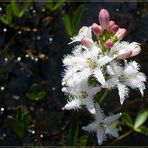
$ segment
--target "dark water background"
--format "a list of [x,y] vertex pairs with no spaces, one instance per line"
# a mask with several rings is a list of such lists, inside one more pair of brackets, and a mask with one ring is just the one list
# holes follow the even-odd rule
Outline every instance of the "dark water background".
[[[35,32],[32,31],[26,32],[20,29],[13,29],[1,23],[0,30],[0,49],[4,49],[13,36],[16,39],[14,39],[5,55],[0,57],[0,75],[1,85],[6,89],[1,90],[0,103],[1,110],[0,115],[0,146],[33,145],[33,144],[40,145],[70,145],[70,126],[69,122],[79,116],[80,125],[78,138],[83,135],[88,134],[81,130],[81,126],[85,125],[91,121],[89,114],[84,111],[75,112],[73,111],[62,111],[61,109],[66,102],[64,95],[61,91],[61,74],[63,70],[62,59],[64,54],[70,53],[72,49],[73,45],[67,45],[70,40],[65,31],[60,14],[61,10],[55,13],[54,21],[50,19],[50,14],[46,11],[42,13],[42,7],[43,3],[39,2],[40,3],[35,2],[30,8],[28,14],[21,18],[21,21],[15,22],[19,26],[29,26],[32,28],[36,28],[39,30]],[[106,8],[110,13],[111,19],[115,20],[118,25],[127,29],[129,34],[123,39],[130,42],[135,41],[141,43],[142,51],[138,56],[133,58],[132,60],[136,60],[141,66],[141,71],[148,75],[147,63],[148,61],[148,44],[147,40],[148,32],[148,3],[144,2],[84,2],[85,10],[79,26],[89,26],[94,22],[98,23],[98,13],[101,8]],[[31,109],[33,119],[38,124],[32,124],[29,128],[27,135],[23,138],[19,138],[12,132],[8,118],[15,115],[15,110],[18,105],[23,105],[27,104]],[[130,98],[125,101],[126,108],[124,109],[135,113],[143,107],[148,108],[148,93],[146,89],[144,99],[142,99],[139,92],[135,91],[131,91]],[[33,83],[41,84],[46,92],[46,98],[41,101],[37,102],[26,100],[25,94]],[[119,142],[115,145],[143,145],[148,146],[147,137],[134,132],[130,136]],[[111,94],[103,108],[109,112],[117,112],[121,110],[119,102],[119,98],[115,91],[112,95]],[[49,58],[46,60],[35,61],[25,57],[25,53],[26,49],[36,49],[38,53],[40,52],[45,54]],[[13,62],[8,63],[4,60],[9,54],[13,54],[15,58],[14,58]],[[76,8],[80,3],[73,2],[68,5],[69,9]],[[91,145],[95,145],[97,140],[94,134],[89,144]],[[105,146],[114,139],[111,139],[104,143]],[[21,57],[21,61],[17,61],[18,57]],[[35,9],[37,13],[31,13]],[[131,101],[133,105],[128,106]],[[7,28],[6,32],[2,29]],[[54,24],[54,30],[52,29]]]

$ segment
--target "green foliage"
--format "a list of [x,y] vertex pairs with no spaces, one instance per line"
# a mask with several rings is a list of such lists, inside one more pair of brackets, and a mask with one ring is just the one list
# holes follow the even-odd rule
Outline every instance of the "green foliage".
[[84,135],[80,137],[79,142],[79,146],[84,146],[88,143],[87,142],[89,135],[87,134],[88,135]]
[[5,14],[0,16],[0,21],[1,21],[5,24],[9,25],[11,27],[13,26],[12,22],[15,17],[19,18],[22,17],[28,8],[30,4],[32,1],[32,0],[24,2],[24,3],[20,8],[20,6],[16,0],[10,0],[12,1],[8,4],[7,5],[5,9]]
[[141,126],[139,127],[134,129],[135,131],[141,134],[148,136],[148,128],[145,127],[145,126]]
[[68,14],[64,14],[63,19],[65,29],[68,35],[71,36],[73,35],[73,30],[70,17]]
[[143,125],[147,119],[148,117],[148,110],[143,110],[139,112],[136,117],[134,124],[133,123],[131,116],[127,113],[123,113],[121,118],[125,124],[131,128],[135,131],[141,134],[148,135],[148,128],[144,126]]
[[4,24],[11,25],[12,21],[12,10],[10,5],[7,5],[5,9],[5,15],[0,15],[0,21],[4,23]]
[[52,12],[57,11],[61,6],[62,8],[62,6],[65,1],[66,0],[60,0],[56,2],[54,2],[50,0],[48,0],[50,1],[45,3],[45,7],[46,7]]
[[82,5],[80,5],[74,12],[70,14],[66,14],[66,12],[63,16],[63,20],[64,26],[66,31],[69,36],[73,36],[77,30],[79,24],[84,10],[84,6]]
[[77,115],[72,121],[71,126],[71,141],[70,145],[72,146],[76,145],[77,141],[78,134],[79,128],[79,119]]
[[143,110],[139,112],[137,116],[135,121],[134,128],[138,128],[139,127],[147,120],[148,116],[148,110]]
[[122,114],[121,118],[126,125],[132,128],[133,128],[134,124],[133,126],[133,122],[131,116],[127,113],[126,112],[122,113]]
[[16,135],[16,136],[20,137],[24,137],[26,135],[27,131],[27,129],[31,120],[30,116],[29,116],[28,112],[21,111],[23,110],[19,107],[18,108],[16,118],[14,118],[10,119],[11,128],[12,130]]
[[33,84],[29,90],[26,94],[27,98],[34,101],[38,101],[43,99],[45,97],[46,93],[46,92],[41,89],[38,85],[39,84]]

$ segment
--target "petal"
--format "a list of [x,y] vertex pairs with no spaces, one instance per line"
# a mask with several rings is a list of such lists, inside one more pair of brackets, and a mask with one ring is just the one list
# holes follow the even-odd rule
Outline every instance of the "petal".
[[94,106],[93,99],[92,98],[89,98],[85,99],[84,105],[85,104],[88,110],[91,114],[95,114],[96,112]]
[[68,110],[80,108],[82,103],[80,99],[76,99],[72,100],[72,101],[67,103],[62,109],[64,110],[64,109]]
[[97,126],[96,122],[94,122],[86,126],[83,126],[82,128],[84,131],[93,132],[96,130]]
[[121,84],[119,84],[117,85],[118,89],[120,98],[120,102],[122,105],[125,99],[128,95],[128,89],[125,85]]
[[110,126],[108,128],[107,126],[106,133],[112,135],[114,137],[119,137],[119,135],[117,129],[113,128]]
[[100,68],[96,68],[94,71],[94,75],[97,79],[102,85],[105,83],[105,79],[103,74]]
[[107,117],[102,121],[107,124],[111,123],[116,120],[121,116],[121,113]]
[[100,146],[103,142],[105,137],[105,133],[103,128],[99,128],[97,131],[97,137],[98,143]]
[[110,62],[115,58],[116,58],[116,55],[105,55],[107,56],[99,57],[98,63],[100,67],[101,66],[102,66]]
[[143,90],[145,89],[145,85],[144,84],[140,87],[138,87],[139,90],[143,98],[144,94],[144,91]]
[[98,103],[96,103],[95,106],[96,113],[95,116],[97,122],[101,122],[103,120],[104,116],[104,114],[103,114],[101,109]]

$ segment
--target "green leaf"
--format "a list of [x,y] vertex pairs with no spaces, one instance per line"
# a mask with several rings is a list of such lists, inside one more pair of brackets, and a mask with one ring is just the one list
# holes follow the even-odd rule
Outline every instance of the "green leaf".
[[148,128],[145,127],[145,126],[141,126],[135,129],[134,130],[139,133],[142,134],[146,135],[147,137],[148,135]]
[[22,17],[24,13],[25,13],[29,6],[32,1],[32,0],[28,1],[23,3],[25,4],[23,4],[22,9],[19,14],[18,17]]
[[12,10],[14,14],[14,15],[18,17],[20,13],[20,9],[18,4],[15,0],[11,0],[11,4],[10,2]]
[[24,137],[25,136],[27,132],[26,128],[25,128],[23,123],[19,121],[18,121],[15,119],[11,119],[10,122],[12,130],[18,137]]
[[37,84],[33,84],[30,89],[26,94],[26,95],[28,98],[28,99],[36,101],[42,100],[45,96],[46,94],[44,90],[43,92]]
[[52,11],[52,12],[57,10],[62,6],[65,1],[66,0],[60,0],[56,2],[49,1],[51,2],[47,2],[45,6],[51,11]]
[[27,129],[31,120],[31,119],[28,112],[26,112],[22,111],[21,107],[18,107],[17,112],[16,118],[14,118],[10,119],[10,123],[12,131],[17,135],[15,136],[21,137],[21,138],[25,136],[27,132]]
[[134,128],[138,128],[139,127],[147,120],[148,116],[148,110],[142,110],[144,111],[140,111],[137,116],[135,121]]
[[54,7],[53,7],[52,11],[56,11],[57,10],[62,6],[65,1],[65,0],[57,2],[56,3]]
[[54,7],[52,0],[51,2],[47,2],[46,5],[47,8],[51,11],[53,11],[53,7]]
[[6,8],[6,13],[5,18],[7,21],[7,22],[9,26],[12,22],[12,10],[10,5],[7,5]]
[[0,16],[0,21],[3,22],[3,23],[8,25],[10,22],[9,23],[5,16]]
[[80,137],[79,142],[79,146],[84,146],[88,143],[87,142],[89,135],[84,135]]
[[72,26],[70,16],[68,14],[64,14],[63,18],[64,24],[64,26],[68,35],[71,36],[73,35]]
[[126,125],[132,128],[133,128],[133,122],[131,117],[128,113],[124,112],[124,114],[123,112],[121,118]]
[[80,5],[76,10],[74,13],[72,21],[72,25],[74,29],[75,30],[78,26],[80,22],[84,9],[84,6],[82,5]]
[[79,121],[78,117],[75,117],[72,122],[71,125],[71,144],[69,145],[73,146],[76,145],[77,141],[77,139],[79,128]]

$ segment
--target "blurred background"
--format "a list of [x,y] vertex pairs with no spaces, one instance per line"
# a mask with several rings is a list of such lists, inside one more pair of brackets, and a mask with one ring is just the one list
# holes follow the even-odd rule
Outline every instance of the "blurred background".
[[[70,41],[70,37],[77,34],[79,29],[83,26],[90,26],[94,22],[98,23],[98,13],[101,8],[107,9],[110,13],[111,19],[115,21],[119,26],[127,29],[128,31],[127,36],[123,39],[130,42],[135,41],[140,43],[143,51],[137,56],[131,59],[139,63],[141,66],[141,71],[148,75],[147,63],[148,59],[148,3],[135,0],[135,2],[107,2],[92,2],[88,1],[82,2],[67,1],[61,0],[53,2],[46,0],[46,2],[28,1],[22,2],[11,0],[8,2],[0,2],[0,146],[42,146],[77,146],[93,146],[97,145],[96,135],[87,133],[80,128],[93,120],[85,109],[78,112],[76,111],[61,111],[66,102],[66,98],[61,91],[61,85],[62,73],[64,68],[62,62],[63,56],[71,52],[74,45],[67,45]],[[141,109],[148,109],[148,91],[145,90],[144,98],[141,98],[140,92],[131,90],[129,99],[127,99],[122,107],[119,102],[119,98],[116,89],[108,98],[103,107],[107,114],[121,112],[129,112],[133,120]],[[102,144],[104,145],[121,145],[126,146],[139,145],[148,146],[148,132],[143,134],[135,132],[132,132],[131,134],[117,141],[113,138],[107,138],[109,139]],[[125,125],[121,121],[119,125],[120,136],[130,129]],[[144,126],[148,125],[146,121]]]

